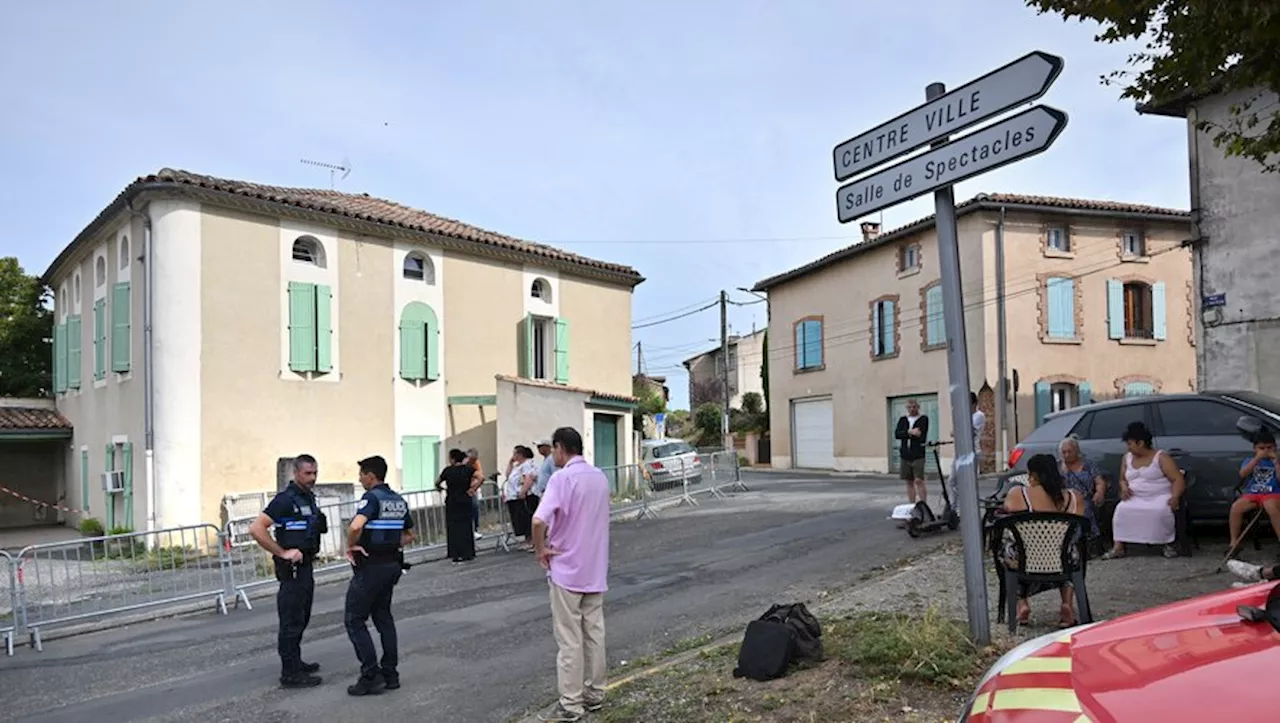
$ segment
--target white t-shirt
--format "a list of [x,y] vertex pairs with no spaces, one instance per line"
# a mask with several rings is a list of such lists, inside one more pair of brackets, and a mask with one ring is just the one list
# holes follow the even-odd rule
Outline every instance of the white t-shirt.
[[979,452],[981,448],[981,436],[986,420],[985,414],[980,410],[975,410],[972,415],[971,420],[973,429],[974,445],[975,452]]
[[523,478],[527,475],[537,476],[537,468],[535,464],[532,460],[527,460],[513,467],[504,487],[504,497],[508,500],[517,499],[523,482]]

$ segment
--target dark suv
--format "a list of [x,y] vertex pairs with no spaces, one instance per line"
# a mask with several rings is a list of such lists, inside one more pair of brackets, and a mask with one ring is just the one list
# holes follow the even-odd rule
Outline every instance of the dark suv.
[[1110,515],[1118,499],[1118,477],[1126,447],[1120,438],[1129,422],[1143,421],[1153,433],[1156,447],[1168,453],[1186,473],[1189,487],[1185,497],[1191,522],[1224,523],[1238,490],[1240,465],[1254,453],[1247,435],[1263,426],[1275,433],[1280,427],[1280,400],[1251,391],[1211,391],[1196,393],[1141,396],[1087,405],[1047,415],[1043,424],[1011,450],[1008,472],[1001,476],[1001,495],[1007,486],[1004,482],[1016,474],[1025,474],[1027,460],[1034,454],[1045,453],[1057,456],[1059,442],[1069,434],[1078,435],[1083,455],[1098,465],[1108,482],[1107,500],[1098,517],[1109,539]]

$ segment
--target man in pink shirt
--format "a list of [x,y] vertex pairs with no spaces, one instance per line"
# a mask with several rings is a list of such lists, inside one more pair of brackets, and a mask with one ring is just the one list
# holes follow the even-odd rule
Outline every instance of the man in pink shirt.
[[579,721],[587,711],[599,711],[603,705],[606,670],[603,594],[607,588],[610,510],[610,487],[604,474],[582,458],[583,439],[574,428],[558,428],[552,436],[553,456],[559,470],[552,475],[533,519],[532,534],[538,563],[548,572],[554,635],[558,645],[557,676],[560,699],[554,708],[538,717],[543,721]]

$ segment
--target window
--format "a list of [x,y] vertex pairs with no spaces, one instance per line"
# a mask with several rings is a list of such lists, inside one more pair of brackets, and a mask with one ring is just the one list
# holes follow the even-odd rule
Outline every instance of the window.
[[129,244],[129,237],[125,235],[120,238],[118,249],[118,261],[120,270],[125,270],[129,268],[130,261],[129,256],[130,251]]
[[1130,423],[1137,421],[1146,422],[1145,405],[1137,404],[1105,408],[1094,412],[1088,425],[1087,439],[1119,440]]
[[1128,257],[1142,257],[1146,255],[1145,244],[1145,239],[1143,233],[1137,230],[1127,230],[1121,232],[1121,245],[1122,255]]
[[521,348],[522,354],[521,377],[554,381],[559,384],[567,384],[569,371],[569,324],[566,319],[542,317],[527,314],[521,325]]
[[1235,437],[1239,435],[1235,424],[1244,413],[1230,406],[1213,401],[1192,399],[1160,402],[1157,407],[1161,420],[1162,434],[1168,436],[1228,436]]
[[1154,337],[1154,331],[1152,313],[1152,295],[1150,286],[1141,282],[1128,282],[1123,285],[1124,305],[1124,338],[1149,339]]
[[796,370],[802,370],[817,369],[823,367],[823,320],[819,318],[807,318],[797,322],[795,326],[795,338]]
[[1155,389],[1152,383],[1144,381],[1133,381],[1125,384],[1123,390],[1124,397],[1134,397],[1147,396],[1155,394]]
[[1066,253],[1070,251],[1070,241],[1067,229],[1061,226],[1049,226],[1046,230],[1046,234],[1045,245],[1048,250]]
[[81,304],[81,281],[80,274],[77,272],[73,278],[73,290],[72,294],[73,298],[72,304],[74,309],[78,311]]
[[289,303],[289,369],[299,373],[311,372],[326,373],[332,371],[332,335],[331,312],[332,290],[326,285],[298,282],[290,282],[288,286]]
[[677,441],[659,445],[652,448],[651,457],[654,459],[663,459],[696,452],[697,451],[686,442],[682,441]]
[[310,236],[302,236],[295,240],[292,246],[292,259],[298,262],[312,265],[322,268],[326,267],[323,247],[318,240]]
[[434,285],[435,281],[434,272],[434,266],[428,258],[416,253],[412,253],[406,256],[403,267],[403,277],[410,280],[421,281],[429,285]]
[[1047,280],[1045,288],[1046,319],[1047,323],[1046,330],[1048,337],[1054,339],[1076,339],[1075,278],[1052,277]]
[[530,294],[531,297],[549,303],[551,302],[551,289],[549,283],[544,279],[538,278],[531,283]]
[[106,281],[106,262],[105,257],[100,256],[96,258],[95,265],[95,287],[101,287],[105,285]]
[[896,353],[896,331],[895,320],[896,302],[887,299],[874,302],[872,325],[872,355],[877,358],[891,356]]
[[1050,385],[1051,412],[1056,412],[1073,408],[1078,406],[1079,400],[1077,388],[1074,384],[1066,383],[1055,383]]
[[927,289],[925,297],[926,338],[925,342],[927,347],[945,346],[946,340],[945,320],[943,306],[942,289],[940,284],[935,284]]
[[920,244],[909,244],[902,247],[900,251],[899,262],[899,271],[902,272],[918,269],[920,266]]
[[400,377],[409,381],[433,381],[439,378],[439,337],[440,331],[438,317],[430,306],[420,302],[410,302],[402,311],[399,327],[400,353]]

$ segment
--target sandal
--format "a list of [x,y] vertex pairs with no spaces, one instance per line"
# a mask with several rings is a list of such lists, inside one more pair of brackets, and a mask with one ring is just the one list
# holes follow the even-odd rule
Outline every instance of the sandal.
[[1019,602],[1017,609],[1017,619],[1019,625],[1026,626],[1030,624],[1031,610],[1029,603],[1025,603]]
[[1102,554],[1099,559],[1104,560],[1110,560],[1119,559],[1125,557],[1126,553],[1118,552],[1114,548]]

